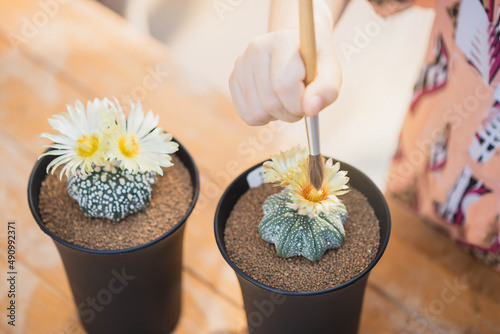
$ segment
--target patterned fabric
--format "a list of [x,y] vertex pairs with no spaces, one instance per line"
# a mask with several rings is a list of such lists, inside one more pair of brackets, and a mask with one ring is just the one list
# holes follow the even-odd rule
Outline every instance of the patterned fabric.
[[389,174],[387,193],[401,200],[427,221],[445,231],[463,247],[482,260],[500,270],[499,234],[500,188],[500,78],[498,72],[500,65],[500,12],[497,0],[441,0],[431,4],[436,10],[436,19],[432,30],[425,62],[414,88],[413,98],[401,131],[399,143]]

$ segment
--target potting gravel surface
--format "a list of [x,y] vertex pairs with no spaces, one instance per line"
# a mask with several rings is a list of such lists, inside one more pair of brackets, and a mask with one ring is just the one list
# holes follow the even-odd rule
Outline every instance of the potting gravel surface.
[[113,250],[129,248],[146,243],[159,237],[175,226],[186,213],[192,201],[193,191],[190,174],[188,170],[176,155],[172,155],[174,166],[163,169],[164,175],[158,177],[152,191],[152,197],[148,206],[141,212],[128,216],[120,222],[115,222],[105,219],[88,218],[80,209],[78,203],[69,196],[66,186],[66,176],[61,181],[57,172],[52,175],[47,175],[40,190],[39,203],[40,214],[47,228],[56,235],[73,244],[87,248],[101,250]]
[[375,257],[379,247],[380,229],[378,220],[372,208],[363,194],[357,190],[352,188],[348,193],[339,197],[347,207],[348,213],[348,218],[344,224],[346,236],[344,243],[340,248],[327,251],[319,261],[311,262],[304,257],[282,258],[276,252],[275,245],[262,240],[258,232],[258,226],[263,216],[262,207],[263,202],[270,195],[283,189],[269,184],[264,184],[259,187],[249,189],[237,202],[226,224],[224,239],[227,253],[232,261],[244,272],[261,283],[286,291],[306,292],[323,290],[334,287],[348,281],[363,271]]

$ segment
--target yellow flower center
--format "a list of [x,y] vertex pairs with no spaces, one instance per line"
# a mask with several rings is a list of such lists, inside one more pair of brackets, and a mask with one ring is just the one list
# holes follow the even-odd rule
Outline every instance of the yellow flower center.
[[77,151],[80,156],[85,157],[89,157],[93,155],[98,149],[99,145],[99,140],[97,136],[93,135],[82,135],[80,139],[77,140]]
[[136,137],[134,134],[132,134],[128,136],[122,136],[119,140],[119,148],[121,152],[124,156],[128,158],[132,158],[137,155],[139,150],[139,146],[137,142]]
[[319,202],[326,199],[328,195],[328,192],[322,186],[320,190],[316,189],[313,185],[309,184],[304,188],[302,192],[302,196],[306,199],[312,202]]

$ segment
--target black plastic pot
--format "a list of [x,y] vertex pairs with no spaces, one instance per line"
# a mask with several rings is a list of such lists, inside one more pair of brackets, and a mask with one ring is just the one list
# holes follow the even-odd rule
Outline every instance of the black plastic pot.
[[236,273],[242,292],[247,319],[249,333],[272,334],[277,333],[296,334],[311,333],[317,334],[326,333],[330,334],[335,333],[344,334],[357,333],[366,283],[370,272],[379,260],[384,252],[389,239],[391,223],[389,210],[382,194],[373,182],[363,173],[346,163],[341,162],[341,170],[347,170],[350,178],[350,185],[363,193],[373,207],[376,215],[380,222],[380,246],[375,258],[366,269],[357,276],[344,284],[325,290],[310,292],[293,292],[277,289],[266,285],[250,277],[233,263],[226,252],[224,241],[224,231],[227,220],[234,206],[238,200],[249,188],[249,182],[253,183],[258,176],[258,169],[262,163],[256,165],[249,169],[234,180],[224,193],[218,205],[215,217],[215,235],[218,247],[227,263],[233,268]]
[[37,162],[30,177],[28,188],[28,198],[31,211],[40,228],[54,240],[63,262],[83,326],[90,333],[168,333],[174,329],[179,319],[181,303],[181,277],[183,237],[186,220],[193,210],[199,194],[199,177],[197,168],[192,158],[183,146],[179,142],[179,150],[176,154],[189,170],[194,190],[192,202],[186,214],[175,226],[160,237],[143,245],[121,250],[105,251],[84,248],[70,243],[55,235],[44,226],[38,207],[40,186],[46,175],[46,167],[54,157],[46,156]]

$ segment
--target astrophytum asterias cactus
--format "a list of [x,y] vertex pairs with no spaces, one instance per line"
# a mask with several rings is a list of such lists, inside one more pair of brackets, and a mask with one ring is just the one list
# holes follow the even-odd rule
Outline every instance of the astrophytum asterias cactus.
[[344,223],[348,215],[346,207],[337,197],[348,192],[346,171],[339,171],[340,167],[339,162],[334,165],[331,158],[325,164],[325,173],[322,187],[318,190],[312,186],[308,176],[308,158],[302,149],[296,148],[272,157],[272,161],[265,162],[264,169],[265,182],[276,182],[280,185],[285,187],[281,192],[270,196],[264,201],[263,208],[264,216],[260,222],[258,230],[263,240],[275,244],[278,254],[282,257],[304,256],[311,261],[318,261],[326,250],[340,247],[344,241],[345,237]]
[[83,212],[89,217],[102,218],[118,221],[145,208],[149,202],[157,174],[163,175],[163,169],[173,165],[171,154],[177,152],[179,145],[173,139],[172,135],[158,127],[159,117],[154,115],[152,111],[144,112],[140,102],[134,105],[131,101],[130,110],[127,118],[116,98],[116,105],[107,99],[97,99],[87,104],[87,108],[78,100],[74,106],[68,106],[68,112],[55,115],[49,119],[49,124],[59,133],[44,133],[40,136],[50,139],[54,142],[42,156],[56,156],[47,166],[47,172],[54,171],[61,165],[60,178],[65,174],[68,178],[67,188],[70,196],[78,202]]
[[340,247],[344,241],[345,235],[343,224],[347,217],[347,211],[344,205],[340,204],[335,210],[321,212],[315,217],[299,214],[297,210],[293,208],[293,198],[288,190],[284,189],[282,192],[272,195],[266,199],[263,205],[264,216],[259,225],[259,232],[264,241],[275,243],[278,254],[282,257],[286,258],[300,255],[305,257],[311,261],[318,261],[327,249],[336,248]]
[[68,177],[67,187],[69,195],[77,201],[84,214],[93,218],[105,218],[117,222],[129,215],[140,211],[146,207],[151,197],[152,187],[156,180],[156,172],[151,172],[132,174],[130,171],[117,168],[108,163],[105,167],[95,167],[92,173],[85,175],[79,172]]

